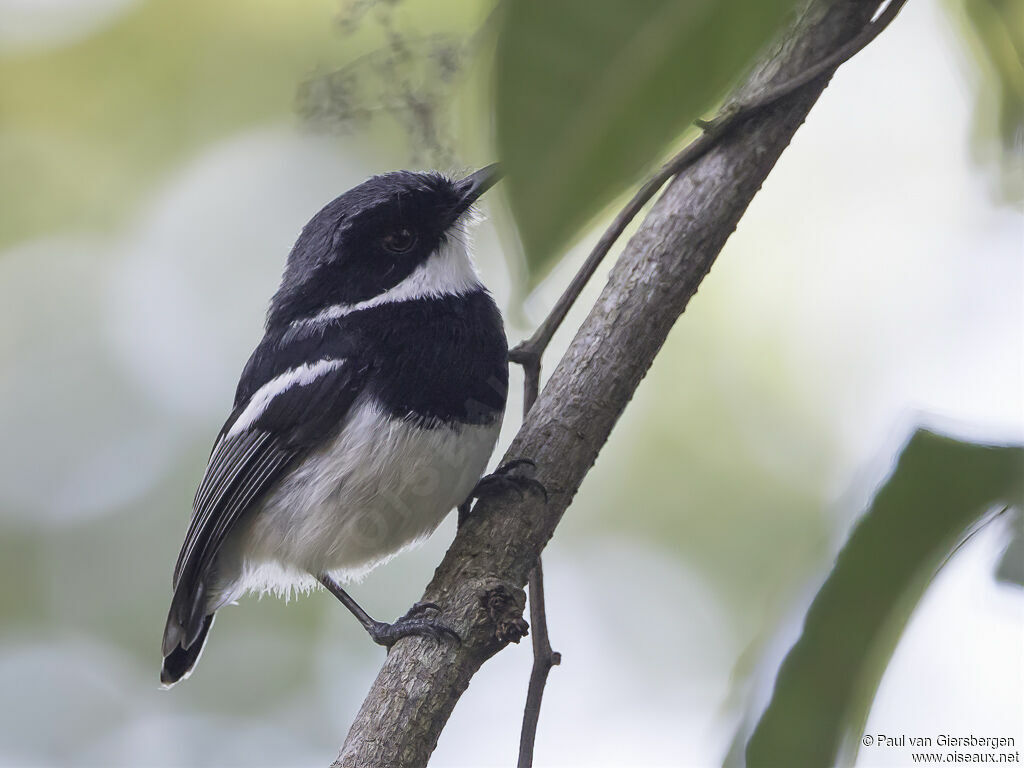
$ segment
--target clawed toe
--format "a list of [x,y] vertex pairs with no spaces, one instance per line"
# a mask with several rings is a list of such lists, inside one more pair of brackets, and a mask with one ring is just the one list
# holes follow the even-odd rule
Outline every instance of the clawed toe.
[[514,470],[522,466],[528,466],[536,470],[536,464],[533,460],[526,458],[517,458],[499,466],[492,474],[497,475],[505,475]]
[[474,491],[474,497],[478,498],[484,495],[509,490],[515,492],[520,499],[525,498],[525,491],[531,491],[544,498],[545,502],[549,501],[546,487],[534,478],[514,475],[498,475],[494,474],[481,479]]
[[436,612],[440,612],[441,610],[440,606],[434,602],[422,601],[414,604],[401,619],[408,619],[416,617],[424,613],[432,611]]
[[[510,491],[514,491],[520,499],[524,499],[526,490],[543,497],[545,504],[549,499],[546,487],[532,476],[532,470],[536,470],[536,462],[527,458],[517,458],[509,461],[501,465],[492,473],[480,479],[467,499],[458,508],[458,522],[460,527],[470,515],[472,500],[481,498],[485,495]],[[530,474],[520,474],[515,471],[523,467],[530,467]]]
[[471,496],[477,498],[485,494],[510,490],[514,490],[522,499],[525,491],[531,491],[543,497],[546,503],[549,495],[545,486],[530,474],[520,474],[516,472],[522,467],[528,467],[532,470],[536,469],[536,463],[526,457],[512,460],[501,465],[492,473],[482,478],[477,484]]
[[342,587],[330,574],[323,573],[318,576],[319,581],[353,614],[368,633],[374,642],[390,649],[399,639],[412,635],[431,637],[439,642],[447,638],[461,644],[461,638],[454,630],[433,618],[426,618],[422,615],[429,612],[439,613],[441,609],[439,605],[433,602],[425,601],[414,604],[405,615],[391,624],[374,620]]
[[435,609],[439,610],[435,604],[418,604],[403,617],[391,624],[380,622],[374,622],[368,629],[372,641],[389,649],[401,638],[411,636],[421,636],[431,638],[438,642],[448,639],[453,640],[457,644],[461,644],[461,638],[453,629],[435,620],[410,616],[414,611],[419,612],[426,610]]

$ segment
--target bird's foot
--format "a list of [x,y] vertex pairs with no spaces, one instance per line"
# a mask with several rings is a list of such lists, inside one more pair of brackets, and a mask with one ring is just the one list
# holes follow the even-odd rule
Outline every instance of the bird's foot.
[[440,607],[435,603],[421,602],[415,604],[408,612],[393,623],[373,621],[366,629],[374,642],[389,649],[401,638],[409,636],[421,636],[433,638],[437,643],[447,638],[461,644],[461,638],[454,630],[436,620],[422,615],[427,613],[440,611]]
[[492,473],[480,479],[471,494],[471,498],[479,498],[485,495],[505,492],[513,489],[522,499],[525,491],[531,491],[542,496],[547,503],[548,497],[547,488],[532,476],[537,466],[532,460],[524,458],[512,460],[500,466]]
[[[512,490],[522,499],[527,491],[536,493],[544,498],[545,504],[548,500],[548,493],[544,485],[532,476],[537,464],[529,459],[521,458],[512,460],[500,466],[492,473],[480,479],[469,496],[458,508],[458,521],[460,526],[469,515],[473,500],[488,495],[497,494]],[[523,468],[528,468],[525,474]]]

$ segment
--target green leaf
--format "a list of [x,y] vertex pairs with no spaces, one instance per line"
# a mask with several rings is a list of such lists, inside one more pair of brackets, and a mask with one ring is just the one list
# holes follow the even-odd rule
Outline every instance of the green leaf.
[[960,442],[919,430],[906,446],[895,469],[839,554],[834,568],[808,610],[802,634],[781,665],[772,697],[746,747],[746,765],[750,768],[790,765],[810,768],[830,766],[853,756],[852,746],[858,744],[872,698],[906,621],[935,573],[985,514],[998,507],[1021,503],[1024,448],[984,446]]
[[578,231],[657,160],[689,124],[709,109],[774,34],[793,6],[793,0],[640,0],[608,2],[581,0],[509,0],[505,7],[496,53],[496,110],[498,146],[508,174],[506,190],[533,273],[546,272],[558,252]]
[[1024,4],[1016,0],[947,0],[946,5],[951,12],[970,50],[977,71],[972,79],[976,94],[973,138],[974,158],[987,166],[998,183],[998,190],[1004,199],[1018,202],[1024,199],[1024,146],[1021,141],[1024,130]]

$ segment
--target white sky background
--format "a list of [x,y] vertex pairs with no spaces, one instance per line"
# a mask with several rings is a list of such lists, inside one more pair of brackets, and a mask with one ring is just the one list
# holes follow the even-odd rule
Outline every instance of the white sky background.
[[[843,457],[827,480],[838,503],[881,478],[879,451],[894,451],[919,413],[969,439],[1020,439],[1024,433],[1024,371],[1022,365],[1024,230],[1020,211],[992,204],[986,180],[969,158],[969,134],[973,97],[966,57],[936,0],[914,0],[880,39],[841,70],[756,199],[682,323],[703,316],[741,358],[767,338],[782,339],[782,361],[805,403],[832,430]],[[31,408],[2,415],[9,434],[34,435],[0,458],[21,470],[4,478],[4,497],[33,507],[32,526],[102,514],[104,508],[153,484],[165,453],[202,431],[215,433],[248,347],[252,347],[289,245],[312,210],[369,173],[356,146],[340,156],[335,143],[271,125],[203,151],[155,190],[149,208],[111,244],[77,232],[17,247],[0,258],[0,327],[15,328],[55,267],[41,255],[76,241],[77,259],[58,268],[82,279],[54,282],[46,301],[31,304],[37,323],[58,328],[71,302],[82,327],[49,350],[2,344],[5,399],[26,404],[48,397],[33,370],[96,352],[105,362],[82,384],[96,406],[73,435],[61,435],[59,426],[79,417],[72,402],[57,406],[53,422],[40,430]],[[743,651],[711,591],[685,566],[633,543],[600,539],[581,545],[556,541],[546,562],[552,632],[566,662],[552,673],[538,739],[538,765],[718,765],[739,714],[727,704],[736,659]],[[54,637],[44,644],[6,639],[0,647],[0,690],[22,691],[22,712],[48,711],[58,723],[82,720],[73,703],[47,711],[50,690],[77,685],[92,702],[121,701],[123,724],[112,734],[91,742],[85,731],[67,730],[79,745],[64,752],[18,740],[19,718],[0,726],[0,764],[227,765],[242,760],[324,765],[324,749],[339,741],[380,660],[375,648],[339,653],[339,634],[354,642],[349,617],[333,612],[313,649],[322,682],[316,692],[280,702],[277,720],[292,729],[259,728],[253,719],[216,722],[188,710],[188,696],[148,689],[156,670],[138,669],[85,638]],[[992,529],[974,539],[944,571],[913,618],[882,683],[867,733],[1014,735],[1024,747],[1024,595],[992,581],[998,530]],[[431,765],[482,765],[494,754],[513,760],[530,658],[526,643],[487,664],[457,708]],[[449,524],[402,569],[371,575],[372,601],[429,574],[453,532]],[[609,596],[656,620],[662,632],[642,637],[627,623],[608,631]],[[139,470],[124,487],[88,487],[98,462],[120,462],[138,456]],[[492,232],[480,231],[482,269],[500,297],[509,293]],[[905,751],[862,751],[858,766],[907,765]],[[30,470],[55,461],[74,487],[47,486]],[[103,391],[103,370],[125,372],[135,384],[127,394]],[[558,294],[573,266],[567,262],[538,293],[534,305]],[[668,585],[679,610],[666,612],[650,584]],[[764,415],[737,412],[737,420],[755,426]],[[67,447],[55,460],[50,453],[58,435]],[[836,519],[836,548],[850,520]],[[664,355],[688,354],[670,341]],[[269,657],[282,637],[265,638]],[[779,467],[799,479],[801,465]],[[312,706],[320,719],[303,725]]]

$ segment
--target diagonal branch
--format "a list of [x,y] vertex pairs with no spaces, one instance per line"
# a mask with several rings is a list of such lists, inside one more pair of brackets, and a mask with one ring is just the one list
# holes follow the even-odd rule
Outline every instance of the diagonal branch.
[[[831,54],[780,84],[774,84],[744,101],[730,102],[713,120],[696,122],[705,131],[658,170],[637,192],[613,220],[547,316],[532,336],[510,351],[510,359],[524,367],[524,417],[538,395],[542,357],[551,340],[596,269],[632,220],[666,182],[694,163],[734,126],[825,74],[829,74],[867,45],[894,19],[906,0],[893,0],[859,34]],[[548,634],[541,562],[539,558],[529,581],[530,620],[533,627],[534,662],[531,672],[521,732],[518,768],[531,768],[542,698],[550,669],[561,662],[561,655],[552,650]]]
[[[353,723],[335,766],[412,768],[425,765],[453,708],[482,663],[525,633],[523,584],[637,386],[758,189],[827,84],[827,72],[719,134],[715,143],[670,183],[620,257],[602,293],[525,420],[505,459],[528,457],[537,462],[537,477],[550,492],[547,503],[537,498],[495,497],[482,500],[461,528],[423,596],[443,606],[443,619],[461,633],[462,645],[440,644],[413,637],[394,646]],[[741,103],[796,77],[864,32],[879,9],[879,0],[813,0],[804,15],[730,102]]]

